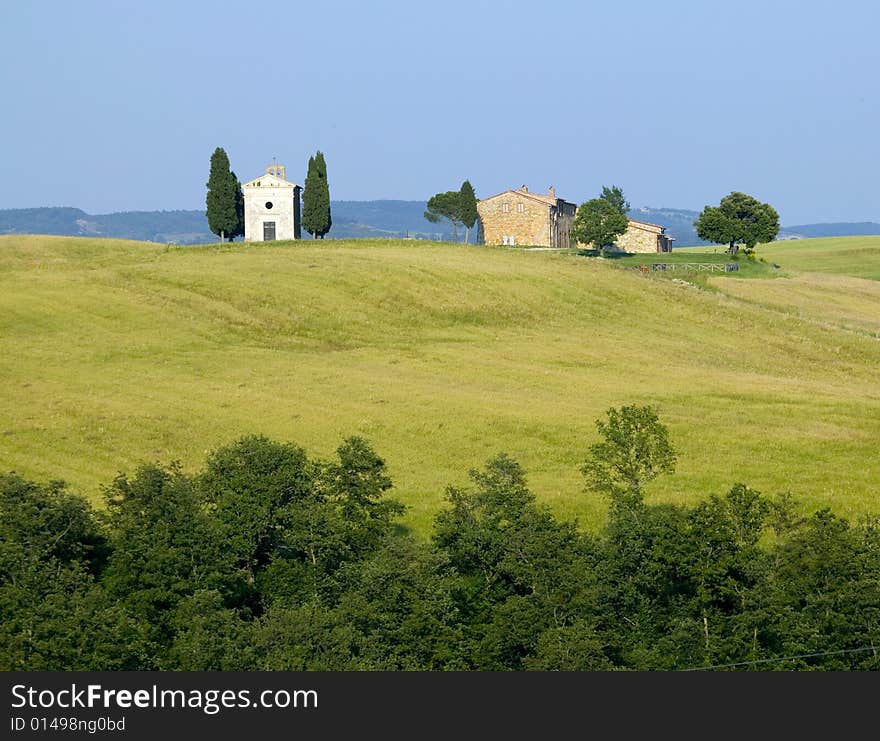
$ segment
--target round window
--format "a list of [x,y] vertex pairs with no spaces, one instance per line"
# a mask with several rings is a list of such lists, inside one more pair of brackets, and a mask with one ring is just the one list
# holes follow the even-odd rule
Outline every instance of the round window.
[[273,208],[273,204],[271,201],[267,201],[265,204],[266,209],[271,209]]

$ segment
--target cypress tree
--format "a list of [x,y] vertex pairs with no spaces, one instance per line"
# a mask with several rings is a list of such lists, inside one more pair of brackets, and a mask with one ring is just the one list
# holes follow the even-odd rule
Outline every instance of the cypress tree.
[[469,231],[475,224],[478,218],[477,201],[473,187],[467,179],[462,184],[459,195],[460,199],[460,218],[466,229],[465,243],[469,243]]
[[221,241],[234,234],[238,226],[239,221],[236,206],[236,195],[233,180],[234,176],[230,171],[228,156],[222,148],[217,147],[211,158],[209,179],[206,185],[208,189],[206,199],[207,217],[210,230],[219,236]]
[[244,203],[242,187],[235,173],[230,173],[233,185],[233,189],[235,200],[235,207],[237,224],[235,230],[229,234],[231,238],[240,237],[244,237],[245,233]]
[[317,226],[317,218],[315,212],[315,195],[318,185],[318,176],[316,171],[315,158],[311,156],[308,162],[307,174],[305,179],[302,197],[303,201],[302,222],[303,228],[314,238],[316,238]]
[[308,170],[304,186],[302,224],[304,229],[314,237],[323,239],[325,234],[329,231],[332,223],[331,218],[329,187],[327,177],[326,163],[322,152],[318,151],[315,156],[309,159]]

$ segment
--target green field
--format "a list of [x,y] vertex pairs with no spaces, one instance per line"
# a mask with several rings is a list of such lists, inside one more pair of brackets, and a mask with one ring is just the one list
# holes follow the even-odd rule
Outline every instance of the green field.
[[[759,246],[756,251],[756,256],[765,260],[769,263],[777,263],[784,270],[789,268],[799,271],[837,274],[876,280],[880,280],[880,236],[855,236],[784,241]],[[721,254],[724,249],[723,245],[714,247],[695,247],[683,248],[675,251],[677,255],[701,254],[710,251]]]
[[37,479],[61,478],[98,502],[102,485],[144,461],[180,461],[185,470],[198,471],[209,451],[250,432],[299,443],[312,455],[329,457],[345,435],[362,434],[386,458],[398,498],[410,507],[405,522],[425,534],[449,484],[465,484],[468,470],[502,449],[524,464],[532,490],[558,514],[592,528],[604,517],[605,503],[583,492],[579,467],[596,436],[594,422],[611,405],[655,403],[679,451],[678,472],[653,484],[650,501],[692,502],[742,481],[770,495],[789,489],[808,509],[825,504],[846,516],[880,512],[880,345],[878,333],[880,270],[880,237],[810,240],[758,247],[758,255],[781,265],[786,277],[766,281],[714,276],[706,287],[616,268],[607,262],[564,254],[406,241],[334,241],[177,248],[158,244],[70,238],[7,236],[0,239],[0,466]]

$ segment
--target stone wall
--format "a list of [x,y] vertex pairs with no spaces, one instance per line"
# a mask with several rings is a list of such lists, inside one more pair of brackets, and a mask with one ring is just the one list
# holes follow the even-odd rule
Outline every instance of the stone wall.
[[618,237],[616,241],[618,248],[626,252],[635,253],[654,253],[658,252],[658,236],[662,231],[660,227],[655,227],[638,223],[631,220],[625,233]]
[[[659,252],[658,243],[658,237],[663,231],[662,227],[646,224],[630,220],[626,231],[615,240],[616,249],[631,253],[655,253]],[[578,242],[578,247],[585,249],[592,249],[592,244],[586,245]]]
[[551,246],[550,204],[517,192],[506,192],[478,202],[477,206],[482,226],[484,243],[488,245],[503,245],[506,236],[510,242],[510,237],[514,237],[514,244],[518,246]]

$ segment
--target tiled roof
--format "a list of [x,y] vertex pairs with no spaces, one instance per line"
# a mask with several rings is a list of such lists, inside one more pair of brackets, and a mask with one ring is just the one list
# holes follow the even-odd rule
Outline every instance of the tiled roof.
[[655,224],[648,222],[640,221],[635,219],[629,218],[628,221],[633,224],[640,226],[646,226],[661,230],[661,231],[666,228],[661,225]]
[[514,195],[529,198],[543,203],[549,206],[555,206],[558,200],[565,200],[558,197],[552,197],[547,194],[536,193],[529,191],[525,191],[521,189],[510,189],[500,193],[480,200],[486,201],[507,195]]

